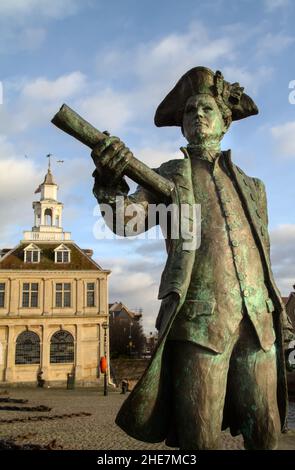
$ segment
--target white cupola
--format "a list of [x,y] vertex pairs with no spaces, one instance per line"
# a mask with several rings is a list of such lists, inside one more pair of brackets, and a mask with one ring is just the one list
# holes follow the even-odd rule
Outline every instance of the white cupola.
[[40,193],[40,201],[33,201],[34,217],[34,225],[31,232],[25,231],[24,234],[24,240],[53,240],[70,240],[72,235],[68,232],[63,232],[62,223],[63,204],[57,200],[58,185],[54,181],[50,165],[50,155],[49,160],[48,169],[43,182],[38,187],[35,192],[35,194]]

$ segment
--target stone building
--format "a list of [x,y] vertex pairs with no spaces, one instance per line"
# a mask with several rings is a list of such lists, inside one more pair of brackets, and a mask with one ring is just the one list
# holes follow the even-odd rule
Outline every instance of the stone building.
[[44,181],[35,192],[41,193],[39,201],[33,202],[34,224],[31,231],[25,231],[21,242],[12,249],[3,249],[0,254],[0,384],[13,383],[36,383],[37,376],[42,370],[42,378],[48,384],[52,385],[66,382],[68,373],[74,373],[76,382],[82,385],[99,383],[99,360],[106,353],[109,358],[108,313],[108,276],[111,271],[102,269],[92,258],[92,250],[82,250],[71,238],[71,233],[63,231],[62,224],[63,204],[57,200],[58,187],[55,183],[49,166]]
[[295,331],[295,285],[293,285],[293,291],[291,291],[288,297],[283,297],[283,300],[285,304],[287,313],[292,323],[294,329]]
[[127,354],[130,356],[132,355],[139,356],[143,348],[144,338],[141,322],[142,316],[142,311],[140,308],[138,312],[131,311],[126,305],[118,301],[109,305],[109,315],[110,345],[112,358]]
[[128,321],[132,323],[134,321],[138,321],[142,318],[142,314],[141,309],[139,312],[135,312],[131,311],[128,307],[121,302],[117,301],[118,302],[110,303],[109,306],[109,311],[110,317],[112,320],[120,322],[121,321]]

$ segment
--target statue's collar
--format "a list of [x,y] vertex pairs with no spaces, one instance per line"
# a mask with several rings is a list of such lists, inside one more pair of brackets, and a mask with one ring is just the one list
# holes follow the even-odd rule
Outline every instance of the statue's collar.
[[226,160],[231,160],[231,152],[230,150],[217,152],[215,151],[209,152],[211,151],[205,151],[193,145],[189,145],[186,147],[181,147],[180,149],[183,153],[185,157],[185,158],[204,160],[209,162],[212,163],[216,162],[219,158],[222,158]]

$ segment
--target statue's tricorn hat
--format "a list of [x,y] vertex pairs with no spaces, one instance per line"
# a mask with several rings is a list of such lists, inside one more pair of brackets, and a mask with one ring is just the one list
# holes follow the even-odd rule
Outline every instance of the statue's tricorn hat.
[[223,107],[225,106],[230,110],[233,121],[242,119],[258,113],[258,108],[251,98],[243,92],[244,88],[237,83],[231,84],[225,81],[220,71],[214,72],[208,68],[202,66],[193,68],[183,75],[174,87],[159,105],[154,118],[156,126],[160,127],[165,126],[182,126],[183,115],[186,103],[189,97],[198,94],[208,94],[214,97],[217,103]]

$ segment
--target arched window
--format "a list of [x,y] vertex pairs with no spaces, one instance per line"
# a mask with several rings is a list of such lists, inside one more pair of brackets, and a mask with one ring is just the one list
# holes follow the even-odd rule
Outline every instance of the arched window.
[[45,217],[45,225],[50,226],[52,225],[52,210],[50,209],[46,209],[44,213]]
[[60,330],[54,334],[51,339],[50,346],[50,363],[74,363],[74,339],[72,335],[68,332],[64,330]]
[[17,338],[16,343],[16,347],[15,364],[40,364],[40,340],[39,336],[35,333],[31,331],[23,331]]

